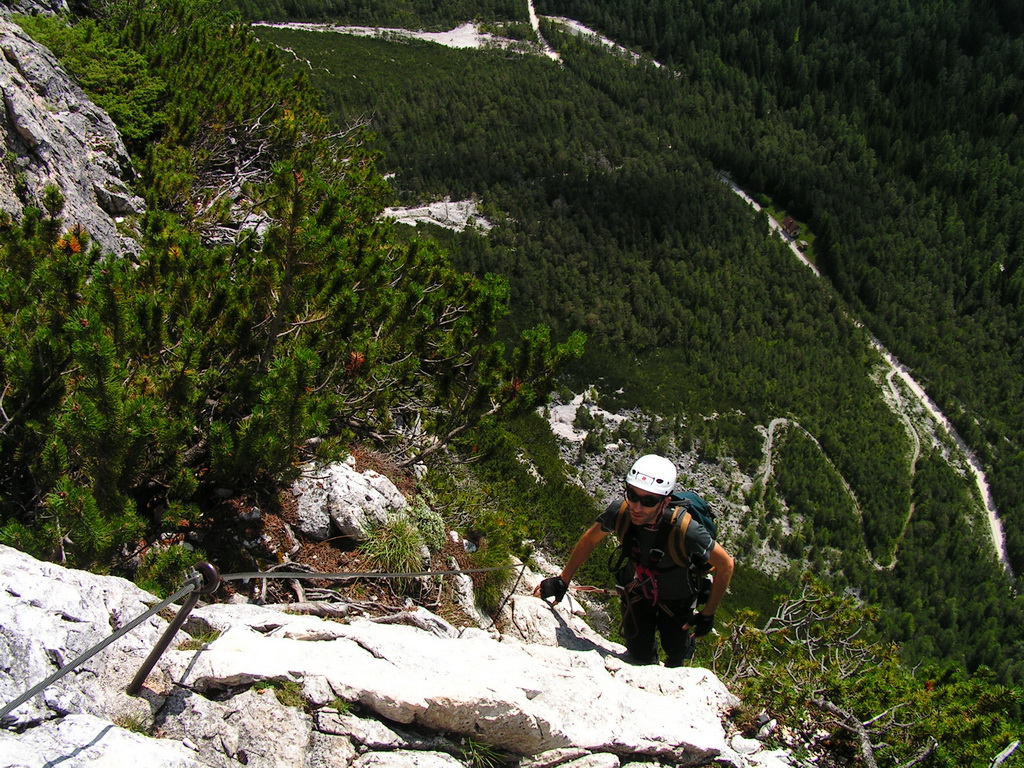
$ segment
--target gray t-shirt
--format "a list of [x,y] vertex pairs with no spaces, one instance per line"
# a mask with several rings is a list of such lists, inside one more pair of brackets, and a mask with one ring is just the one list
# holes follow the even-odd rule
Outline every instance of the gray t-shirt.
[[[651,564],[658,587],[659,600],[692,600],[696,586],[689,568],[677,565],[667,551],[657,563]],[[685,550],[691,558],[706,563],[715,543],[710,533],[694,517],[685,531]],[[628,572],[619,576],[619,584],[633,577],[636,556],[640,562],[646,562],[659,537],[657,528],[636,527],[630,523],[636,534],[636,551],[626,553],[628,559],[625,568]],[[605,532],[615,533],[616,521],[623,499],[619,498],[608,505],[597,521]],[[676,525],[681,521],[683,516],[679,515]],[[661,546],[667,550],[667,542]]]

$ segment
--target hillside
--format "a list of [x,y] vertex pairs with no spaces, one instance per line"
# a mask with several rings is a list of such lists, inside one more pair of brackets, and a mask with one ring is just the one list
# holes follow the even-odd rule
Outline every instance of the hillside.
[[[115,221],[130,249],[95,241],[68,201],[82,187],[102,206],[102,189],[62,173],[64,163],[23,130],[29,115],[78,111],[68,96],[52,105],[62,74],[41,74],[32,44],[5,21],[5,69],[26,100],[6,99],[7,166],[18,205],[0,226],[2,357],[0,540],[41,557],[129,576],[164,593],[203,552],[241,570],[295,554],[411,571],[399,558],[448,557],[448,529],[472,541],[469,563],[501,567],[540,548],[562,558],[635,452],[653,448],[675,457],[686,483],[712,498],[742,569],[703,658],[780,717],[859,726],[889,707],[971,711],[959,740],[944,727],[936,765],[988,759],[1019,720],[1017,682],[1021,670],[1020,606],[992,543],[982,498],[958,447],[894,374],[855,310],[772,233],[772,222],[722,182],[725,165],[705,153],[706,130],[729,127],[734,95],[677,74],[540,20],[555,57],[538,44],[456,50],[391,35],[381,39],[226,25],[213,7],[174,0],[137,15],[113,2],[94,20],[20,19],[113,114],[138,175],[131,185],[142,201]],[[387,471],[408,495],[410,511],[359,540],[344,536],[294,550],[270,524],[294,524],[287,489],[311,464],[343,459]],[[382,216],[385,208],[443,198],[470,199],[486,228],[412,230]],[[475,585],[480,607],[495,612],[507,596],[507,582],[482,576]],[[901,761],[928,747],[929,725],[900,744]],[[557,412],[580,439],[559,445],[546,418]],[[811,611],[791,625],[790,605],[828,609],[833,622]],[[817,650],[833,645],[851,652],[822,667]],[[815,263],[819,238],[807,228],[806,256]],[[594,585],[608,582],[597,562],[583,575]],[[492,27],[528,38],[515,19]],[[778,204],[762,192],[756,199],[774,213]],[[258,36],[288,48],[279,57]],[[807,630],[790,649],[784,638]]]
[[[726,132],[743,113],[724,91],[613,55],[608,49],[545,25],[547,40],[556,42],[562,62],[517,54],[464,50],[262,27],[260,35],[297,55],[341,123],[372,114],[383,168],[396,174],[393,183],[402,201],[475,198],[493,228],[485,235],[432,230],[462,266],[480,274],[491,270],[507,277],[513,293],[509,330],[522,323],[547,322],[557,333],[580,327],[588,333],[587,352],[566,382],[577,393],[594,384],[606,411],[641,409],[664,419],[649,441],[673,439],[681,458],[696,446],[701,461],[733,461],[751,479],[764,459],[762,431],[780,417],[800,426],[776,446],[776,466],[769,484],[737,483],[723,497],[740,512],[739,554],[755,565],[761,541],[889,608],[882,624],[915,657],[953,656],[1008,672],[1016,665],[1018,603],[996,559],[982,498],[973,477],[941,432],[926,423],[908,432],[905,415],[892,408],[885,362],[861,324],[856,309],[799,263],[759,215],[723,185],[706,137]],[[964,538],[951,513],[977,534]],[[972,563],[950,573],[944,562]],[[998,512],[1013,527],[996,494]],[[595,437],[584,451],[603,444]]]
[[1020,11],[997,4],[981,6],[966,2],[906,9],[893,2],[839,3],[825,11],[776,2],[744,2],[733,15],[719,16],[716,3],[695,3],[678,13],[665,13],[665,5],[650,2],[563,4],[556,1],[537,3],[542,13],[569,13],[625,43],[640,46],[689,76],[711,69],[711,78],[739,97],[734,109],[743,116],[736,135],[707,146],[749,190],[775,198],[816,236],[815,251],[823,271],[876,336],[915,372],[989,470],[998,507],[1007,521],[1009,555],[1020,570],[1020,486],[1021,321],[1019,212],[1013,190],[1020,188],[1021,134],[1016,119],[1022,96]]

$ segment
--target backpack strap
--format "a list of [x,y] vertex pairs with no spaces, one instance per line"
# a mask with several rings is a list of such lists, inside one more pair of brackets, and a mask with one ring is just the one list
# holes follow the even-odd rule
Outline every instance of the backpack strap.
[[[686,549],[685,541],[688,528],[692,520],[692,514],[681,504],[673,509],[671,517],[667,523],[663,523],[662,528],[666,529],[668,553],[677,565],[689,566],[689,559]],[[678,518],[678,524],[675,523]],[[682,514],[680,519],[680,511]]]
[[[657,538],[650,549],[656,560],[660,560],[661,554],[667,551],[676,565],[688,567],[689,561],[684,540],[692,517],[689,511],[689,505],[686,501],[669,508],[667,517],[663,516],[659,525]],[[615,533],[620,543],[619,567],[632,552],[635,534],[628,512],[628,502],[622,501],[615,522]],[[647,567],[654,567],[655,563],[649,563]]]
[[615,524],[615,534],[620,542],[624,541],[628,529],[631,523],[627,510],[628,502],[623,500],[618,511]]

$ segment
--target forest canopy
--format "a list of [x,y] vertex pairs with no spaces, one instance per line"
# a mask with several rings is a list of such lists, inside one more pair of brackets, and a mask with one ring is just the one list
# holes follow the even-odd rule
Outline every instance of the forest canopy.
[[[647,407],[686,421],[688,436],[719,456],[735,456],[749,471],[759,459],[706,417],[740,411],[753,425],[790,417],[818,441],[810,452],[792,440],[777,486],[767,489],[754,528],[764,537],[776,529],[776,496],[801,515],[800,532],[784,544],[873,600],[894,608],[882,618],[888,632],[912,653],[962,656],[969,668],[985,663],[1012,677],[1019,674],[1023,648],[1016,628],[1020,611],[987,535],[962,536],[950,513],[983,532],[981,504],[964,477],[910,465],[907,430],[880,395],[879,359],[856,320],[865,311],[860,297],[822,283],[769,233],[768,224],[723,184],[722,169],[750,191],[801,218],[819,264],[834,273],[835,254],[855,247],[869,254],[882,237],[908,241],[916,196],[902,202],[879,156],[836,110],[781,109],[774,95],[712,52],[697,54],[682,78],[666,67],[630,64],[545,22],[541,29],[562,55],[561,63],[503,52],[450,50],[424,43],[383,41],[260,27],[260,37],[309,59],[312,84],[324,93],[326,109],[339,123],[370,115],[384,171],[391,172],[400,202],[476,197],[495,228],[488,233],[439,234],[463,269],[507,275],[512,309],[504,331],[541,321],[561,333],[577,327],[589,335],[587,355],[571,370],[579,387],[599,381],[609,407]],[[855,506],[836,504],[832,474],[836,469],[852,490]],[[865,551],[837,546],[839,532],[854,524]],[[867,326],[889,346],[904,349],[887,322],[877,326]],[[971,565],[950,577],[936,549]],[[895,301],[891,310],[909,318],[924,304]],[[1012,497],[996,498],[1009,528],[1014,517]],[[813,214],[795,190],[828,205]],[[994,346],[988,336],[974,343],[975,357]],[[993,371],[1018,381],[1006,358]],[[929,282],[914,275],[907,290],[919,290]],[[926,263],[947,270],[934,250]],[[929,332],[928,345],[946,344]]]
[[1024,182],[1024,135],[1018,120],[1024,96],[1024,43],[1021,8],[1007,3],[950,3],[840,2],[822,6],[771,0],[725,4],[711,0],[673,6],[660,0],[562,2],[540,0],[538,12],[573,16],[624,43],[639,46],[683,74],[732,99],[717,129],[700,137],[701,153],[728,170],[752,193],[765,192],[815,232],[817,261],[858,316],[917,376],[985,465],[1004,525],[1014,570],[1024,572],[1024,313],[1024,206],[1018,193]]

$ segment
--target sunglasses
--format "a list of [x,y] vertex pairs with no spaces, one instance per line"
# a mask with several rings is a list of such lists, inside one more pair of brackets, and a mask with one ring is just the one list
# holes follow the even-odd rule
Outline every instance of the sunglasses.
[[626,484],[625,494],[628,501],[641,504],[644,508],[653,508],[663,501],[667,497],[659,495],[642,495],[636,492],[632,487]]

